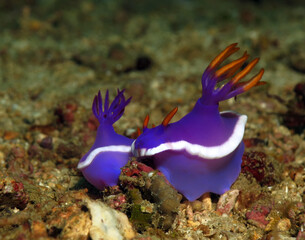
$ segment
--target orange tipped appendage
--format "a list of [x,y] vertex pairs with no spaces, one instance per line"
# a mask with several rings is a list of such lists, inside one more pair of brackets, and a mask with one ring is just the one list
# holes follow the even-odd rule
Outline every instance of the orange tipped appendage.
[[230,77],[235,74],[236,71],[245,63],[249,56],[246,51],[243,56],[240,58],[236,60],[235,60],[228,64],[222,67],[218,70],[215,73],[215,77],[218,78],[222,76],[225,76],[226,78]]
[[230,82],[233,84],[236,84],[238,82],[248,74],[255,66],[258,63],[259,59],[260,58],[255,58],[257,59],[252,60],[244,69],[233,77]]
[[217,56],[214,59],[209,65],[208,68],[212,69],[216,68],[227,58],[234,53],[240,49],[237,46],[236,48],[237,44],[238,43],[234,43],[230,45],[225,49]]
[[139,127],[137,129],[137,136],[139,137],[141,135],[141,131]]
[[149,115],[147,114],[144,120],[143,125],[143,130],[147,128],[149,121]]
[[[259,60],[257,57],[248,64],[245,64],[249,57],[246,51],[243,56],[221,67],[217,71],[217,67],[227,58],[234,53],[240,49],[236,45],[238,44],[231,44],[216,57],[210,64],[204,72],[202,76],[202,96],[200,100],[204,104],[208,105],[217,104],[221,101],[234,97],[250,89],[255,86],[258,86],[264,84],[259,82],[263,75],[264,71],[263,69],[249,81],[239,82],[241,80],[255,67]],[[228,79],[228,82],[223,85],[219,88],[217,88],[217,84],[225,80]],[[247,65],[243,69],[236,73],[243,65]]]
[[258,85],[262,85],[266,83],[264,82],[259,83],[261,82],[259,82],[261,79],[264,73],[264,69],[261,69],[259,73],[256,75],[250,80],[243,85],[242,88],[244,92],[247,91],[253,87]]
[[[149,121],[149,115],[147,114],[143,122],[143,126],[142,130],[143,128],[143,133],[147,130]],[[137,134],[139,137],[142,133],[140,129],[141,128],[137,128]],[[152,124],[152,128],[156,127],[154,126],[156,125]]]
[[162,123],[162,124],[164,127],[168,125],[170,121],[174,116],[178,110],[178,109],[176,106],[164,119]]

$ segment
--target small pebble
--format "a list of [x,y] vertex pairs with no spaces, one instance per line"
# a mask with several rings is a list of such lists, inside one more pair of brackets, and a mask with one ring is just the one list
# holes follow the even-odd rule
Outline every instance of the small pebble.
[[32,236],[37,239],[45,238],[47,237],[47,233],[45,224],[41,221],[33,221],[31,224],[31,228]]
[[6,131],[4,134],[4,139],[7,140],[11,140],[17,138],[19,134],[18,132],[10,131]]
[[15,159],[16,158],[24,158],[25,154],[25,152],[24,148],[20,146],[15,146],[17,147],[13,147],[11,151]]
[[203,209],[206,210],[212,210],[212,201],[210,195],[210,193],[206,193],[202,195],[200,199],[202,201],[203,205]]
[[288,231],[291,227],[291,223],[289,219],[287,218],[283,218],[285,219],[281,219],[278,223],[277,226],[277,230],[280,231]]
[[39,144],[42,148],[49,149],[51,150],[53,147],[53,141],[52,137],[48,136],[44,138],[43,138]]
[[194,200],[196,201],[191,202],[191,204],[193,211],[199,211],[203,209],[203,203],[201,201],[197,200]]

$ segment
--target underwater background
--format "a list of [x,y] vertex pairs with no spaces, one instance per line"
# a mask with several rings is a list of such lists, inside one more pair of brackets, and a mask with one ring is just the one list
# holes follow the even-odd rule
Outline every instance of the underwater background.
[[[266,0],[198,1],[175,0],[153,1],[120,1],[0,0],[0,239],[236,239],[305,239],[305,33],[305,4],[303,0],[270,1]],[[125,89],[125,95],[132,98],[123,116],[115,125],[116,132],[131,138],[137,137],[137,127],[142,128],[144,117],[149,114],[151,123],[160,124],[164,117],[176,106],[179,110],[172,120],[177,121],[190,111],[201,94],[201,74],[215,56],[232,43],[237,43],[241,50],[231,60],[241,56],[245,50],[253,57],[261,58],[254,71],[265,68],[263,79],[267,84],[255,88],[233,99],[221,102],[220,111],[231,110],[248,115],[244,138],[245,150],[240,175],[227,193],[220,195],[208,193],[191,203],[169,185],[167,181],[152,166],[134,159],[125,166],[120,176],[118,186],[99,191],[87,182],[77,168],[78,161],[90,148],[94,141],[98,124],[91,111],[92,102],[99,89],[103,96],[108,88],[112,100],[119,89]]]

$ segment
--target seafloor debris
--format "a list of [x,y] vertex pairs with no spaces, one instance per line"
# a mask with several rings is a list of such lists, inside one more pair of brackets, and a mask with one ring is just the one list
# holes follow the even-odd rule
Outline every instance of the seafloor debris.
[[174,220],[178,210],[182,196],[169,184],[161,173],[142,163],[134,161],[130,161],[123,169],[119,180],[120,184],[126,192],[130,206],[127,210],[127,213],[136,228],[142,231],[149,227],[160,227],[165,230],[170,228]]
[[29,197],[25,190],[22,182],[17,181],[11,177],[5,176],[0,172],[0,210],[2,210],[6,208],[10,208],[14,209],[15,208],[19,209],[23,209],[27,206]]
[[300,134],[304,131],[305,127],[305,84],[303,83],[297,83],[294,88],[295,98],[288,103],[287,102],[288,111],[284,114],[282,116],[282,121],[284,125],[290,129],[294,130],[295,133]]
[[268,158],[266,154],[263,152],[259,152],[254,151],[250,152],[245,152],[242,158],[243,159],[241,172],[245,174],[246,176],[250,177],[254,177],[259,184],[264,185],[271,186],[275,184],[275,183],[279,181],[278,177],[279,178],[274,170],[275,169],[272,162],[267,159]]
[[59,104],[57,108],[54,110],[54,114],[57,118],[57,120],[58,124],[66,124],[68,125],[73,123],[75,118],[74,115],[77,109],[77,104],[68,102],[69,103],[63,103]]
[[270,207],[257,205],[253,209],[247,213],[246,212],[246,217],[250,223],[254,224],[256,226],[264,229],[267,225],[269,222],[266,218],[270,212],[271,211]]
[[230,213],[234,206],[237,198],[239,194],[239,190],[235,190],[230,190],[225,193],[220,197],[218,202],[217,205],[217,211],[223,214],[225,213],[228,214]]

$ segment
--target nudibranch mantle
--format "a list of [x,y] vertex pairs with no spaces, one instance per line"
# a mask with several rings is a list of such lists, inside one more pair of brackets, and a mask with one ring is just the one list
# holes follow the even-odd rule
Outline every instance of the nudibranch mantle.
[[[197,106],[197,104],[191,113],[190,113],[179,121],[172,124],[169,124],[165,127],[161,125],[151,129],[149,134],[143,135],[132,143],[132,151],[136,157],[147,156],[152,156],[168,150],[181,151],[185,151],[190,154],[205,159],[211,159],[211,160],[223,157],[229,154],[236,149],[242,140],[247,119],[247,115],[240,115],[232,111],[225,111],[220,113],[221,120],[218,124],[218,128],[214,129],[210,128],[206,130],[207,122],[205,121],[209,115],[205,114],[201,117],[197,115],[194,120],[192,117],[194,117]],[[184,129],[184,126],[192,126],[194,123],[197,127],[196,131],[190,131],[190,129]],[[152,136],[157,136],[156,139],[150,140]],[[196,124],[196,120],[201,119],[200,123]],[[204,137],[203,134],[210,137]],[[199,105],[202,103],[196,103]]]
[[[170,119],[177,110],[169,114],[170,118],[157,127],[149,129],[147,127],[147,120],[144,125],[143,132],[132,144],[132,151],[135,156],[140,157],[151,157],[156,167],[163,173],[170,183],[190,201],[194,201],[206,192],[212,192],[218,194],[222,194],[229,189],[240,173],[242,157],[244,150],[244,145],[242,140],[247,119],[246,115],[240,115],[234,112],[228,111],[219,113],[218,106],[219,102],[236,96],[246,91],[255,86],[263,84],[260,80],[264,71],[263,69],[249,81],[239,83],[242,78],[248,74],[260,59],[257,58],[253,60],[242,70],[235,75],[236,71],[248,60],[249,55],[246,53],[240,58],[224,66],[217,70],[218,66],[228,57],[240,49],[234,44],[229,46],[214,59],[203,73],[202,80],[202,95],[198,100],[191,112],[175,123],[168,124]],[[220,88],[216,88],[216,84],[226,79],[231,79]]]
[[102,147],[94,148],[86,157],[86,159],[78,164],[78,169],[82,169],[90,165],[99,154],[108,152],[121,153],[130,153],[131,149],[131,147],[130,146],[122,145],[113,145],[111,146]]
[[123,115],[125,107],[130,102],[130,98],[125,101],[124,90],[118,91],[117,95],[109,107],[109,94],[107,90],[103,110],[103,101],[100,92],[95,96],[92,107],[92,112],[98,120],[100,124],[97,130],[97,135],[94,143],[89,152],[84,155],[78,164],[78,169],[80,169],[87,180],[89,182],[97,188],[101,190],[108,186],[113,186],[117,184],[122,167],[126,165],[131,155],[131,144],[133,140],[116,133],[112,125]]

